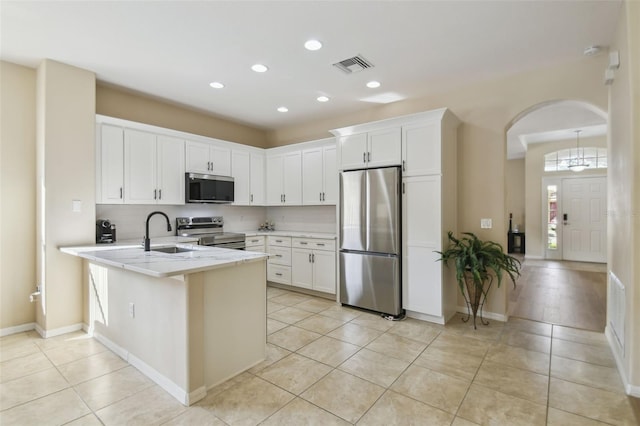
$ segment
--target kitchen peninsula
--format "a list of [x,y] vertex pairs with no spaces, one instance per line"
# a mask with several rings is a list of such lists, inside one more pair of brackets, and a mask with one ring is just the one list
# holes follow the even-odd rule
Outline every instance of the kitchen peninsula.
[[186,244],[156,245],[146,253],[141,246],[101,246],[60,248],[62,252],[83,258],[86,295],[85,319],[95,337],[154,381],[185,405],[190,405],[204,397],[208,389],[234,376],[264,360],[266,344],[266,254]]

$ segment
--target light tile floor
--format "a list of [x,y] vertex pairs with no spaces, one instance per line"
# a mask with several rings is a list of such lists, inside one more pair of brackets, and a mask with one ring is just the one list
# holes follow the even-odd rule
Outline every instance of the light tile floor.
[[184,407],[160,388],[93,339],[79,332],[44,340],[33,331],[0,338],[0,425],[255,425],[475,425],[639,425],[638,400],[625,396],[613,359],[603,334],[515,318],[506,323],[492,322],[475,330],[456,316],[446,327],[409,319],[392,323],[372,314],[343,307],[326,300],[273,288],[268,288],[268,357],[263,363],[209,391],[205,399],[191,407]]

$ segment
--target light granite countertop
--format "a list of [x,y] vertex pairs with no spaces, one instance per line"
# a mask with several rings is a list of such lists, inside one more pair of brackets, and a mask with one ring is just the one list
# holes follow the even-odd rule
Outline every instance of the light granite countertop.
[[324,233],[301,231],[282,231],[276,230],[274,231],[246,231],[242,232],[248,237],[255,236],[270,236],[268,235],[276,236],[289,237],[306,238],[329,239],[336,239],[336,235],[331,233]]
[[155,244],[152,238],[152,248],[176,246],[194,251],[179,253],[166,253],[155,251],[145,252],[141,245],[130,246],[122,245],[104,245],[69,247],[61,247],[60,250],[65,253],[83,258],[93,262],[136,272],[155,277],[167,277],[204,271],[218,268],[229,267],[248,262],[262,261],[268,258],[267,254],[261,253],[196,245],[197,244],[171,243],[164,242],[157,238]]

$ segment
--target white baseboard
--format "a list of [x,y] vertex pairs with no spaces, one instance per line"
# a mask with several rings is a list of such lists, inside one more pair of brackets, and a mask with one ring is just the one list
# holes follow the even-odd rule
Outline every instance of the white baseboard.
[[435,316],[408,310],[406,310],[406,315],[407,317],[420,320],[434,323],[444,325],[445,321],[444,317],[440,316]]
[[[505,314],[500,314],[488,311],[483,311],[481,316],[485,319],[490,319],[503,322],[507,322],[509,318],[509,316]],[[458,306],[457,308],[457,312],[467,315],[467,308],[463,306]]]
[[529,259],[534,260],[543,260],[546,258],[543,256],[535,255],[531,255],[525,254],[524,258],[525,260]]
[[622,348],[618,344],[615,335],[608,324],[605,328],[605,335],[609,344],[609,346],[614,356],[616,362],[616,366],[625,390],[626,394],[640,399],[640,386],[637,386],[630,383],[624,367],[623,356],[625,355],[621,352]]
[[0,337],[2,337],[23,332],[30,331],[36,329],[36,323],[32,322],[33,323],[28,323],[16,326],[9,327],[0,329]]
[[132,354],[103,335],[98,332],[94,332],[94,338],[133,366],[184,405],[188,406],[204,398],[207,391],[204,385],[190,393],[187,392],[168,378],[143,361]]
[[58,328],[49,330],[44,329],[37,324],[35,326],[36,331],[39,333],[42,338],[49,338],[54,337],[83,329],[83,323],[78,323],[72,325]]

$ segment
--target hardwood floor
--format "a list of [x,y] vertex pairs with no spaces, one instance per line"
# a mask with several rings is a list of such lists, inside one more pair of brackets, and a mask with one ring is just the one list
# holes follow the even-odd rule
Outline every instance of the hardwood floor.
[[602,332],[604,331],[606,318],[606,264],[563,261],[539,260],[523,260],[522,269],[522,275],[517,283],[516,289],[510,290],[509,301],[509,310],[510,316],[566,326]]

